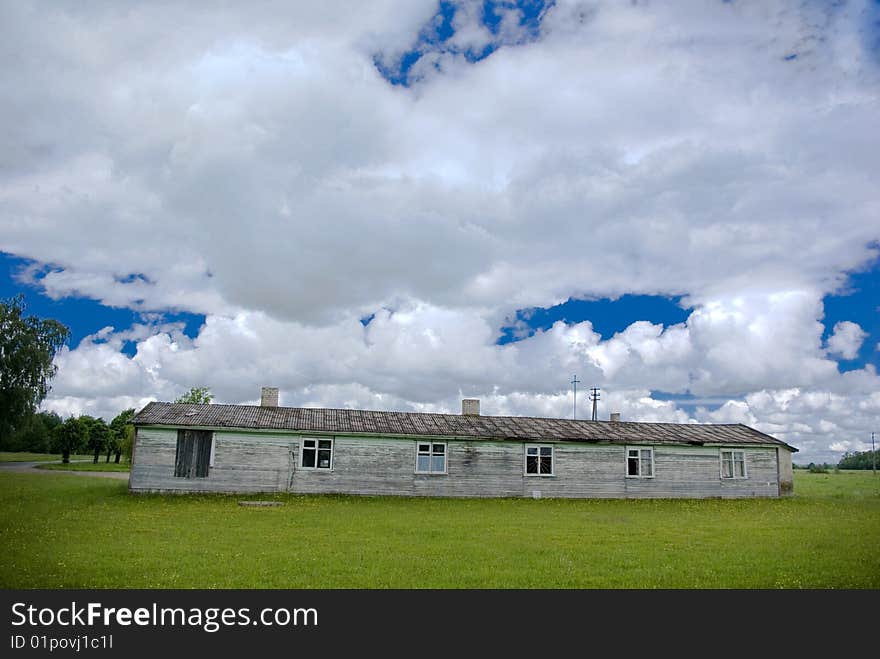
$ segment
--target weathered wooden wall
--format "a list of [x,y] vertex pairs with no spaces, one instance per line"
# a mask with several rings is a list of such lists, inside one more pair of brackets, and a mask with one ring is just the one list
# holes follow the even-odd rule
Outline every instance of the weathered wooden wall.
[[655,478],[637,479],[625,477],[625,447],[617,445],[555,444],[555,473],[553,477],[524,476],[522,442],[469,441],[448,441],[447,475],[414,474],[416,440],[386,438],[335,437],[332,471],[298,469],[301,438],[292,434],[215,431],[215,462],[207,479],[189,479],[173,477],[176,430],[142,428],[138,430],[136,456],[129,483],[132,491],[288,491],[300,493],[333,493],[475,497],[576,497],[652,498],[755,497],[778,496],[779,490],[776,448],[744,447],[749,478],[742,480],[721,480],[718,447],[655,446]]
[[287,487],[289,449],[298,441],[290,435],[278,434],[231,432],[214,432],[215,444],[214,466],[210,468],[208,478],[180,478],[174,476],[174,463],[177,439],[177,430],[145,428],[137,428],[136,449],[129,481],[131,490],[256,492],[265,491],[285,491]]
[[780,496],[789,496],[793,494],[793,475],[792,452],[781,447],[777,449],[778,458],[779,490]]

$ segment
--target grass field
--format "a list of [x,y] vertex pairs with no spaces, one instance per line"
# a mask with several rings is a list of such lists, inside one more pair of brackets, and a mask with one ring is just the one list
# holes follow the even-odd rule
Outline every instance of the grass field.
[[130,463],[124,463],[117,464],[112,462],[108,463],[101,461],[94,463],[90,460],[86,462],[72,462],[68,464],[54,463],[49,463],[37,466],[38,469],[54,470],[59,471],[99,471],[126,472],[130,472]]
[[[0,568],[0,587],[131,588],[389,588],[516,588],[880,588],[880,480],[867,473],[816,474],[796,473],[796,497],[780,500],[706,500],[702,501],[501,499],[481,500],[426,499],[332,496],[130,496],[124,482],[62,474],[0,474],[0,543],[5,557]],[[247,508],[236,505],[241,498],[277,499],[285,505],[273,508]]]
[[[60,461],[63,457],[59,454],[32,453],[26,452],[0,452],[0,462],[20,462],[43,461]],[[71,459],[90,459],[94,456],[88,455],[72,455]]]

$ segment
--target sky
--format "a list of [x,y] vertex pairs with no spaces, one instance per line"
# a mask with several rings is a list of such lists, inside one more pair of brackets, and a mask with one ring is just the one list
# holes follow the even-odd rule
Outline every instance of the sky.
[[600,419],[619,411],[625,421],[745,423],[800,448],[796,462],[837,461],[844,451],[870,449],[870,432],[880,432],[880,158],[880,2],[763,1],[599,2],[377,0],[373,2],[125,3],[96,0],[85,3],[1,3],[0,14],[0,297],[24,293],[30,312],[67,323],[72,338],[56,357],[58,372],[42,407],[65,416],[86,413],[110,419],[123,409],[175,398],[193,386],[209,386],[217,402],[256,403],[261,386],[278,386],[283,405],[459,412],[461,397],[481,398],[483,414],[572,417],[571,378],[577,374],[579,415],[588,410],[587,388],[601,387]]

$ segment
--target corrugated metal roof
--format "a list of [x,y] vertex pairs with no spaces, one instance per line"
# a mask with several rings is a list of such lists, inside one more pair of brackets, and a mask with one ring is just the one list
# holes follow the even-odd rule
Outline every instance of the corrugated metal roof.
[[678,444],[776,444],[797,450],[775,438],[742,424],[681,424],[571,420],[548,418],[443,414],[335,409],[268,407],[241,405],[204,405],[151,402],[131,420],[135,425],[190,426],[210,428],[233,428],[325,433],[403,435],[505,440]]

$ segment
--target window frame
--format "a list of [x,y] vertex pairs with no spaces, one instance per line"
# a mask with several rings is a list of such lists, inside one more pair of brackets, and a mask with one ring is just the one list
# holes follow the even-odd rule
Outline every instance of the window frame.
[[[415,446],[415,454],[414,473],[421,475],[431,475],[440,476],[448,474],[448,465],[449,459],[448,442],[426,440],[424,441],[416,441]],[[418,464],[420,455],[427,455],[429,458],[429,467],[433,467],[433,458],[435,457],[434,446],[443,446],[444,466],[443,471],[426,470],[420,470]],[[429,445],[429,454],[422,454],[420,451],[420,445],[425,445]]]
[[[527,477],[538,477],[547,478],[556,476],[555,446],[551,444],[523,444],[523,475]],[[550,473],[540,473],[541,448],[550,448]],[[528,472],[528,450],[533,448],[537,449],[538,467],[538,473],[533,473]]]
[[[746,457],[746,451],[742,449],[722,448],[719,451],[719,473],[720,479],[725,481],[736,480],[745,480],[749,478]],[[724,476],[724,456],[725,452],[731,454],[731,476]],[[742,455],[743,476],[736,475],[736,454],[738,453]]]
[[[637,479],[652,479],[656,476],[655,453],[654,446],[632,445],[634,446],[626,446],[625,453],[624,469],[626,478]],[[639,473],[634,475],[629,473],[629,461],[633,457],[629,455],[631,451],[638,451],[638,461]],[[649,476],[642,473],[642,463],[643,459],[641,453],[643,451],[650,451],[650,456],[651,472]]]
[[[300,438],[298,468],[301,470],[326,473],[333,472],[335,464],[335,437],[326,437],[306,436]],[[319,441],[330,441],[330,462],[328,467],[323,467],[319,466],[319,450],[329,450],[319,448]],[[309,441],[315,442],[314,448],[309,450],[315,450],[315,466],[308,466],[304,465],[304,460],[306,447],[305,443]]]

